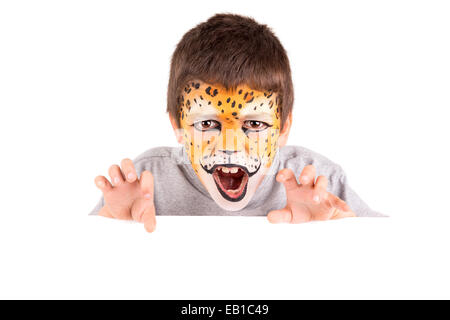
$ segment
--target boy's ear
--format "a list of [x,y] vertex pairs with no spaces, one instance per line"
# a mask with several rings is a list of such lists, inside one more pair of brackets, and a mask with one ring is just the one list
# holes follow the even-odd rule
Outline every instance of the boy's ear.
[[286,119],[282,128],[278,139],[278,143],[280,148],[286,145],[290,130],[292,123],[292,112],[291,112]]
[[169,114],[169,118],[175,134],[177,141],[177,142],[181,144],[183,141],[183,136],[182,132],[183,130],[179,128],[176,120]]

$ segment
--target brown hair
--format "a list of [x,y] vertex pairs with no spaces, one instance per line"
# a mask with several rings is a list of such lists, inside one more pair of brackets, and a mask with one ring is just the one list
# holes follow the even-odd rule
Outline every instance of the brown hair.
[[245,84],[255,90],[262,91],[271,89],[278,94],[278,104],[281,110],[281,125],[283,126],[287,117],[292,110],[294,97],[290,66],[286,52],[279,40],[267,25],[258,24],[253,18],[229,13],[220,13],[211,17],[205,22],[199,24],[187,32],[178,43],[171,59],[170,75],[167,96],[167,112],[179,123],[178,113],[181,101],[180,94],[187,83],[193,80],[199,80],[213,84],[220,84],[228,90],[234,91],[239,84]]

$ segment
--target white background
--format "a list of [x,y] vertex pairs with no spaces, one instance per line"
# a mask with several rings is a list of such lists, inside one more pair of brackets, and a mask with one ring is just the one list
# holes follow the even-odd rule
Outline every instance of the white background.
[[[449,253],[450,212],[448,206],[449,179],[450,37],[450,5],[444,1],[232,1],[0,1],[0,134],[1,138],[0,227],[0,298],[232,298],[236,299],[267,298],[450,298]],[[125,157],[133,158],[151,147],[176,144],[165,110],[170,58],[177,43],[189,29],[220,11],[248,15],[270,26],[289,54],[295,89],[294,123],[288,143],[311,148],[343,166],[352,187],[375,210],[388,214],[391,218],[357,218],[300,225],[272,225],[261,217],[159,217],[156,233],[147,235],[142,225],[86,216],[101,196],[92,181],[97,174],[106,174],[109,166]]]

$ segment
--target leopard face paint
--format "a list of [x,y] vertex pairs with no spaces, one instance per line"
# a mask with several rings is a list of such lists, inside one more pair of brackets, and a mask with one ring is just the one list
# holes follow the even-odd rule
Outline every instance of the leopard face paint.
[[220,86],[209,84],[199,81],[188,83],[179,99],[180,107],[179,119],[185,147],[195,172],[216,203],[225,210],[234,211],[244,208],[255,194],[256,190],[269,168],[278,149],[278,139],[281,121],[277,95],[271,91],[256,91],[245,85],[238,86],[235,91],[227,90]]

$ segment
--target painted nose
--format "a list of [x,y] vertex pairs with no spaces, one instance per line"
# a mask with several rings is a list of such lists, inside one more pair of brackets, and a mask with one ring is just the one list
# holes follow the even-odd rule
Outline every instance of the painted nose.
[[224,154],[229,155],[233,155],[244,149],[246,135],[242,131],[240,128],[236,128],[224,127],[221,134],[222,136],[217,149],[221,151]]
[[238,152],[237,150],[221,150],[219,151],[228,155],[231,155]]

